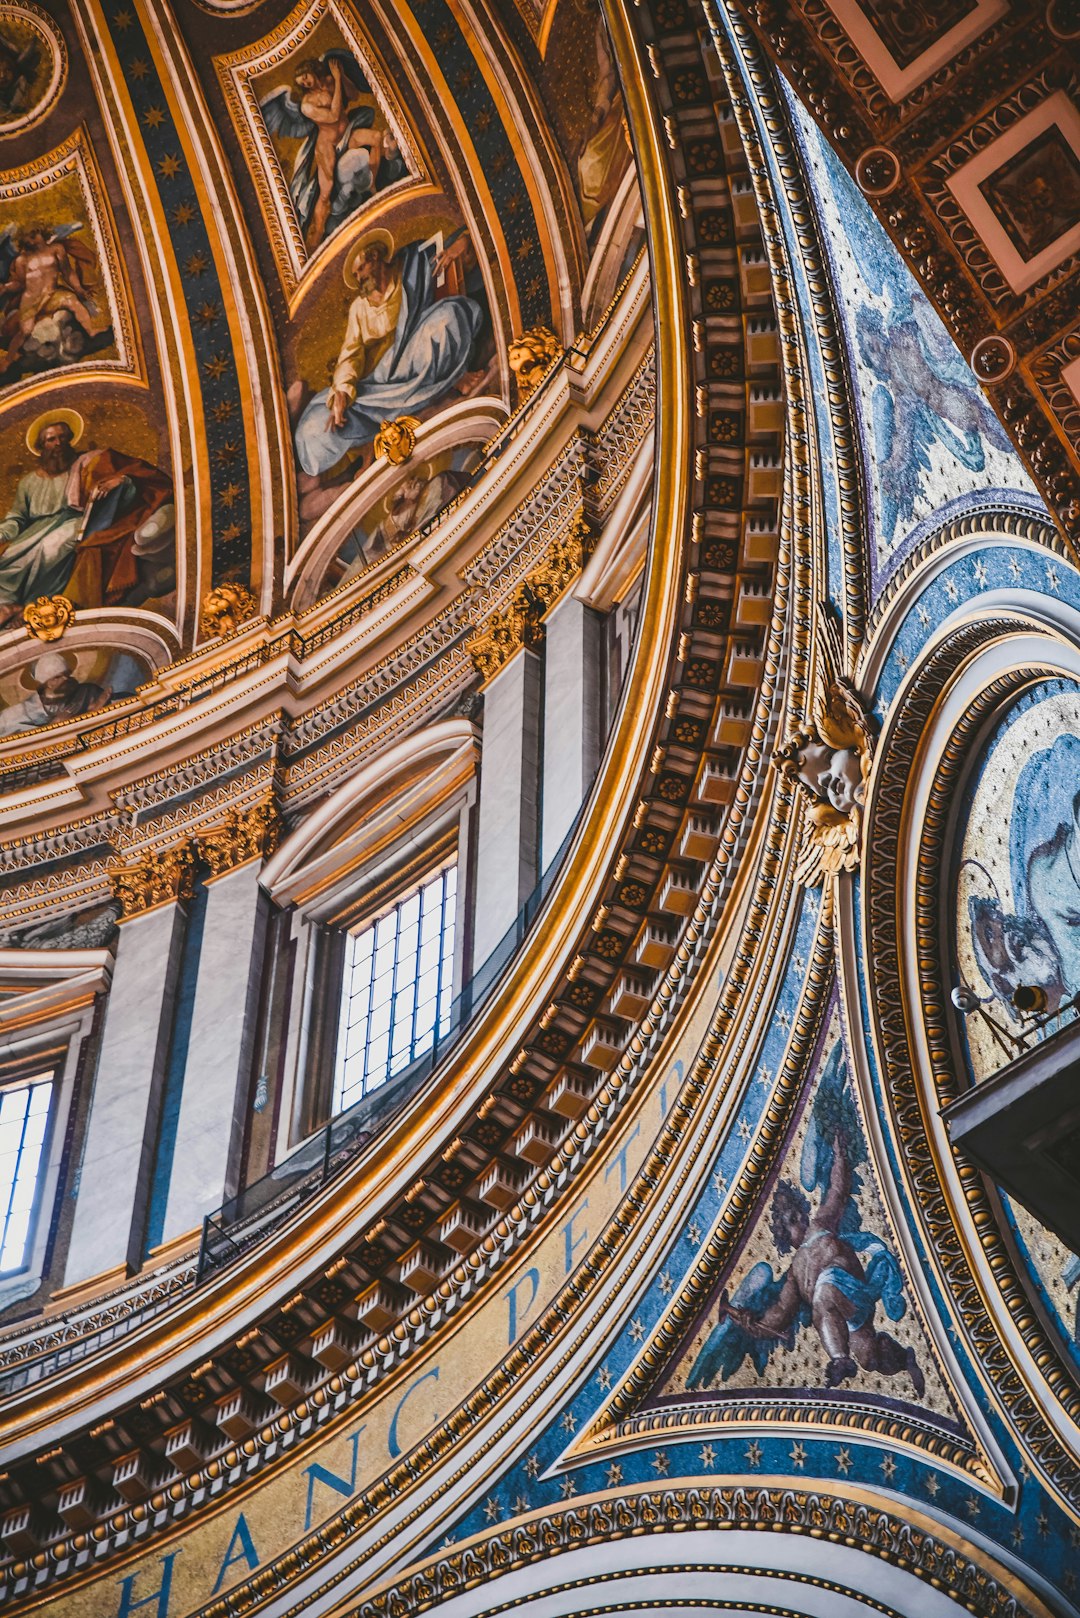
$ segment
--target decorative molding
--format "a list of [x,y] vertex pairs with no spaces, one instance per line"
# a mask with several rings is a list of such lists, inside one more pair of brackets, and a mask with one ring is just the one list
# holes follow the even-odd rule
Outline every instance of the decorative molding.
[[1026,1601],[1013,1576],[970,1546],[963,1549],[932,1530],[926,1518],[900,1514],[884,1501],[854,1500],[832,1490],[738,1482],[719,1485],[702,1484],[603,1497],[580,1505],[557,1507],[461,1547],[448,1547],[439,1557],[400,1577],[377,1594],[342,1610],[347,1618],[412,1618],[465,1589],[523,1567],[542,1564],[557,1554],[626,1537],[693,1530],[778,1532],[822,1538],[874,1555],[942,1590],[980,1618],[1049,1618],[1042,1601]]
[[[882,743],[878,777],[868,815],[868,861],[865,873],[870,1006],[882,1063],[882,1081],[911,1196],[964,1338],[1035,1470],[1074,1514],[1080,1513],[1080,1468],[1018,1370],[1010,1344],[1016,1335],[1042,1373],[1047,1393],[1075,1422],[1080,1416],[1080,1388],[1031,1304],[978,1172],[969,1166],[960,1170],[967,1208],[954,1210],[946,1194],[924,1118],[928,1103],[936,1111],[958,1092],[946,1022],[947,994],[941,952],[941,897],[949,827],[964,762],[991,714],[1018,687],[1032,680],[1031,666],[999,678],[976,699],[948,745],[932,784],[927,815],[920,835],[915,899],[919,974],[917,1015],[923,1024],[933,1073],[934,1096],[924,1096],[914,1070],[909,1033],[912,1014],[900,976],[896,876],[909,787],[920,742],[947,685],[973,653],[1017,629],[1015,618],[986,618],[953,630],[933,649],[916,673]],[[958,1218],[982,1246],[992,1268],[1008,1322],[996,1318],[979,1285],[956,1227]]]

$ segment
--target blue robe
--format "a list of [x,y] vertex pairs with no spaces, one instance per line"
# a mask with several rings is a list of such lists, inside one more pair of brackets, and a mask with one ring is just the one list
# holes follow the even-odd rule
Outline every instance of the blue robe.
[[473,344],[483,318],[480,305],[471,297],[458,295],[436,298],[429,251],[410,243],[399,256],[403,300],[392,341],[371,371],[355,383],[356,392],[340,428],[332,426],[328,410],[329,389],[321,391],[310,400],[295,429],[296,456],[303,471],[315,477],[331,470],[348,451],[370,442],[383,422],[423,411],[436,404],[466,372]]

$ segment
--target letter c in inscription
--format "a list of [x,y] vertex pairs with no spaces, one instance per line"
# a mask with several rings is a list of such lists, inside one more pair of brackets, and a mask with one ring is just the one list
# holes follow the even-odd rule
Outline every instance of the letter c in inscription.
[[439,1367],[437,1366],[431,1370],[422,1374],[403,1393],[397,1405],[390,1423],[387,1440],[388,1451],[391,1458],[398,1458],[402,1452],[398,1440],[398,1421],[402,1410],[408,1400],[420,1385],[427,1380],[439,1380]]

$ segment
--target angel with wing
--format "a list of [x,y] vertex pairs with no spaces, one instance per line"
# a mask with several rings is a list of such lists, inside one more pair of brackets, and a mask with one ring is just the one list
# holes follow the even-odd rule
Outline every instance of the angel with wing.
[[[793,1254],[789,1267],[778,1277],[766,1260],[755,1264],[731,1296],[721,1295],[718,1321],[689,1371],[687,1387],[701,1392],[731,1378],[748,1357],[761,1377],[778,1344],[791,1351],[800,1332],[812,1325],[827,1356],[825,1386],[834,1389],[862,1370],[889,1377],[906,1373],[918,1398],[925,1393],[925,1378],[914,1351],[874,1324],[879,1302],[894,1322],[906,1313],[902,1275],[895,1257],[880,1236],[862,1229],[855,1195],[862,1186],[857,1167],[867,1159],[855,1105],[848,1091],[842,1043],[837,1041],[826,1064],[803,1145],[800,1166],[801,1188],[781,1178],[772,1199],[771,1226],[778,1255]],[[815,1212],[806,1193],[821,1193]]]
[[341,222],[373,194],[409,172],[395,136],[385,122],[377,127],[371,88],[353,52],[345,49],[330,49],[320,57],[301,60],[293,71],[293,89],[281,86],[259,103],[268,134],[302,142],[292,166],[289,188],[308,249],[312,252]]
[[842,672],[842,656],[835,627],[823,610],[818,621],[821,662],[811,728],[796,729],[776,755],[777,767],[811,799],[806,842],[797,873],[805,886],[818,886],[826,876],[857,868],[859,858],[863,801],[872,758],[874,737],[869,716],[851,681]]
[[98,261],[94,252],[81,238],[82,222],[72,221],[57,225],[36,221],[20,227],[10,223],[0,234],[0,338],[6,351],[0,377],[28,368],[49,368],[78,359],[89,347],[112,330],[108,316],[100,314],[93,284]]

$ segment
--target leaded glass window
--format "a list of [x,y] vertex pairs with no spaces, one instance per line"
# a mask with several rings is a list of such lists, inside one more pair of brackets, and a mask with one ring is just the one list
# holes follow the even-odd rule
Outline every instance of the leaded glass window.
[[457,870],[452,864],[398,900],[392,908],[348,937],[346,947],[334,1090],[334,1111],[341,1111],[427,1053],[449,1026],[452,999]]
[[0,1087],[0,1274],[19,1270],[26,1262],[36,1204],[54,1081],[51,1072]]

